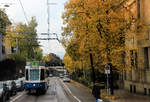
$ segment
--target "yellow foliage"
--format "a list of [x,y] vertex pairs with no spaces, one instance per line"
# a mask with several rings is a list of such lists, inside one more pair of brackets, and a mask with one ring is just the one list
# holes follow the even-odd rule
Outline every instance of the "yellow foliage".
[[[86,65],[87,64],[86,68],[89,68],[89,54],[92,53],[94,61],[94,67],[100,70],[104,68],[101,66],[103,66],[108,63],[112,63],[116,68],[120,69],[124,69],[125,67],[124,63],[122,63],[123,58],[122,56],[124,52],[126,52],[127,49],[125,45],[125,37],[131,34],[127,32],[131,31],[131,29],[133,25],[133,19],[135,19],[131,13],[123,13],[122,10],[121,2],[128,1],[126,0],[104,0],[106,1],[100,0],[70,0],[66,3],[65,7],[65,11],[62,16],[63,17],[65,26],[63,28],[64,32],[62,34],[63,38],[64,37],[63,41],[66,48],[75,42],[76,42],[77,46],[78,46],[74,53],[73,52],[73,56],[70,50],[68,53],[67,51],[64,57],[64,62],[66,66],[71,72],[74,71],[74,68],[81,68],[81,63],[82,65],[84,61]],[[75,57],[78,57],[78,61],[72,59]],[[79,57],[74,54],[75,53],[79,53]],[[130,14],[126,17],[125,14]]]
[[42,58],[42,61],[47,62],[49,62],[51,59],[50,54],[47,55]]

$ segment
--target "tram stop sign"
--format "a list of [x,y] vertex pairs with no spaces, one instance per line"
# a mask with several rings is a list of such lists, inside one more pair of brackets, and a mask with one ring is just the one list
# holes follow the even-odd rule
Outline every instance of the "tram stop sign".
[[105,70],[105,74],[110,74],[110,66],[109,65],[105,65],[104,70]]

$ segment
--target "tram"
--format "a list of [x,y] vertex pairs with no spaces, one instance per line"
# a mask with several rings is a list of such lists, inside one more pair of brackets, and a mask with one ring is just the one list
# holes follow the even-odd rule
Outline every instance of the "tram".
[[46,93],[47,89],[48,89],[49,83],[48,75],[49,75],[48,73],[49,71],[45,66],[40,64],[40,62],[36,61],[34,62],[27,62],[25,69],[25,90],[28,91],[29,95],[31,93],[38,93],[36,94],[44,93],[42,94]]

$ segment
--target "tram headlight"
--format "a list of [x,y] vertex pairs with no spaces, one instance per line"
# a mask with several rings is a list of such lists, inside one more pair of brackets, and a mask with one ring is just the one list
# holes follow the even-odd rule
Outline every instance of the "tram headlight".
[[35,86],[35,84],[32,85]]

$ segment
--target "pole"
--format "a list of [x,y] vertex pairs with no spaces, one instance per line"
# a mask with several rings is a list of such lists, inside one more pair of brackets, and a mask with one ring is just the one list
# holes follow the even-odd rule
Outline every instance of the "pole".
[[107,94],[109,95],[110,94],[109,87],[109,76],[107,72]]
[[0,62],[2,59],[2,34],[0,32]]
[[16,54],[18,51],[18,39],[16,37]]
[[49,10],[50,12],[49,7],[49,0],[47,0],[47,12],[48,16],[47,20],[48,26],[48,32],[47,30],[48,36],[49,39],[49,35],[50,30],[49,26],[50,28],[50,23],[49,18],[50,14]]
[[113,67],[111,63],[109,63],[110,69],[110,94],[113,95],[114,93],[113,78],[113,72],[112,67]]
[[95,70],[93,64],[93,57],[91,53],[90,54],[90,60],[92,71],[92,73],[93,83],[95,83],[95,78],[96,80],[95,75]]

